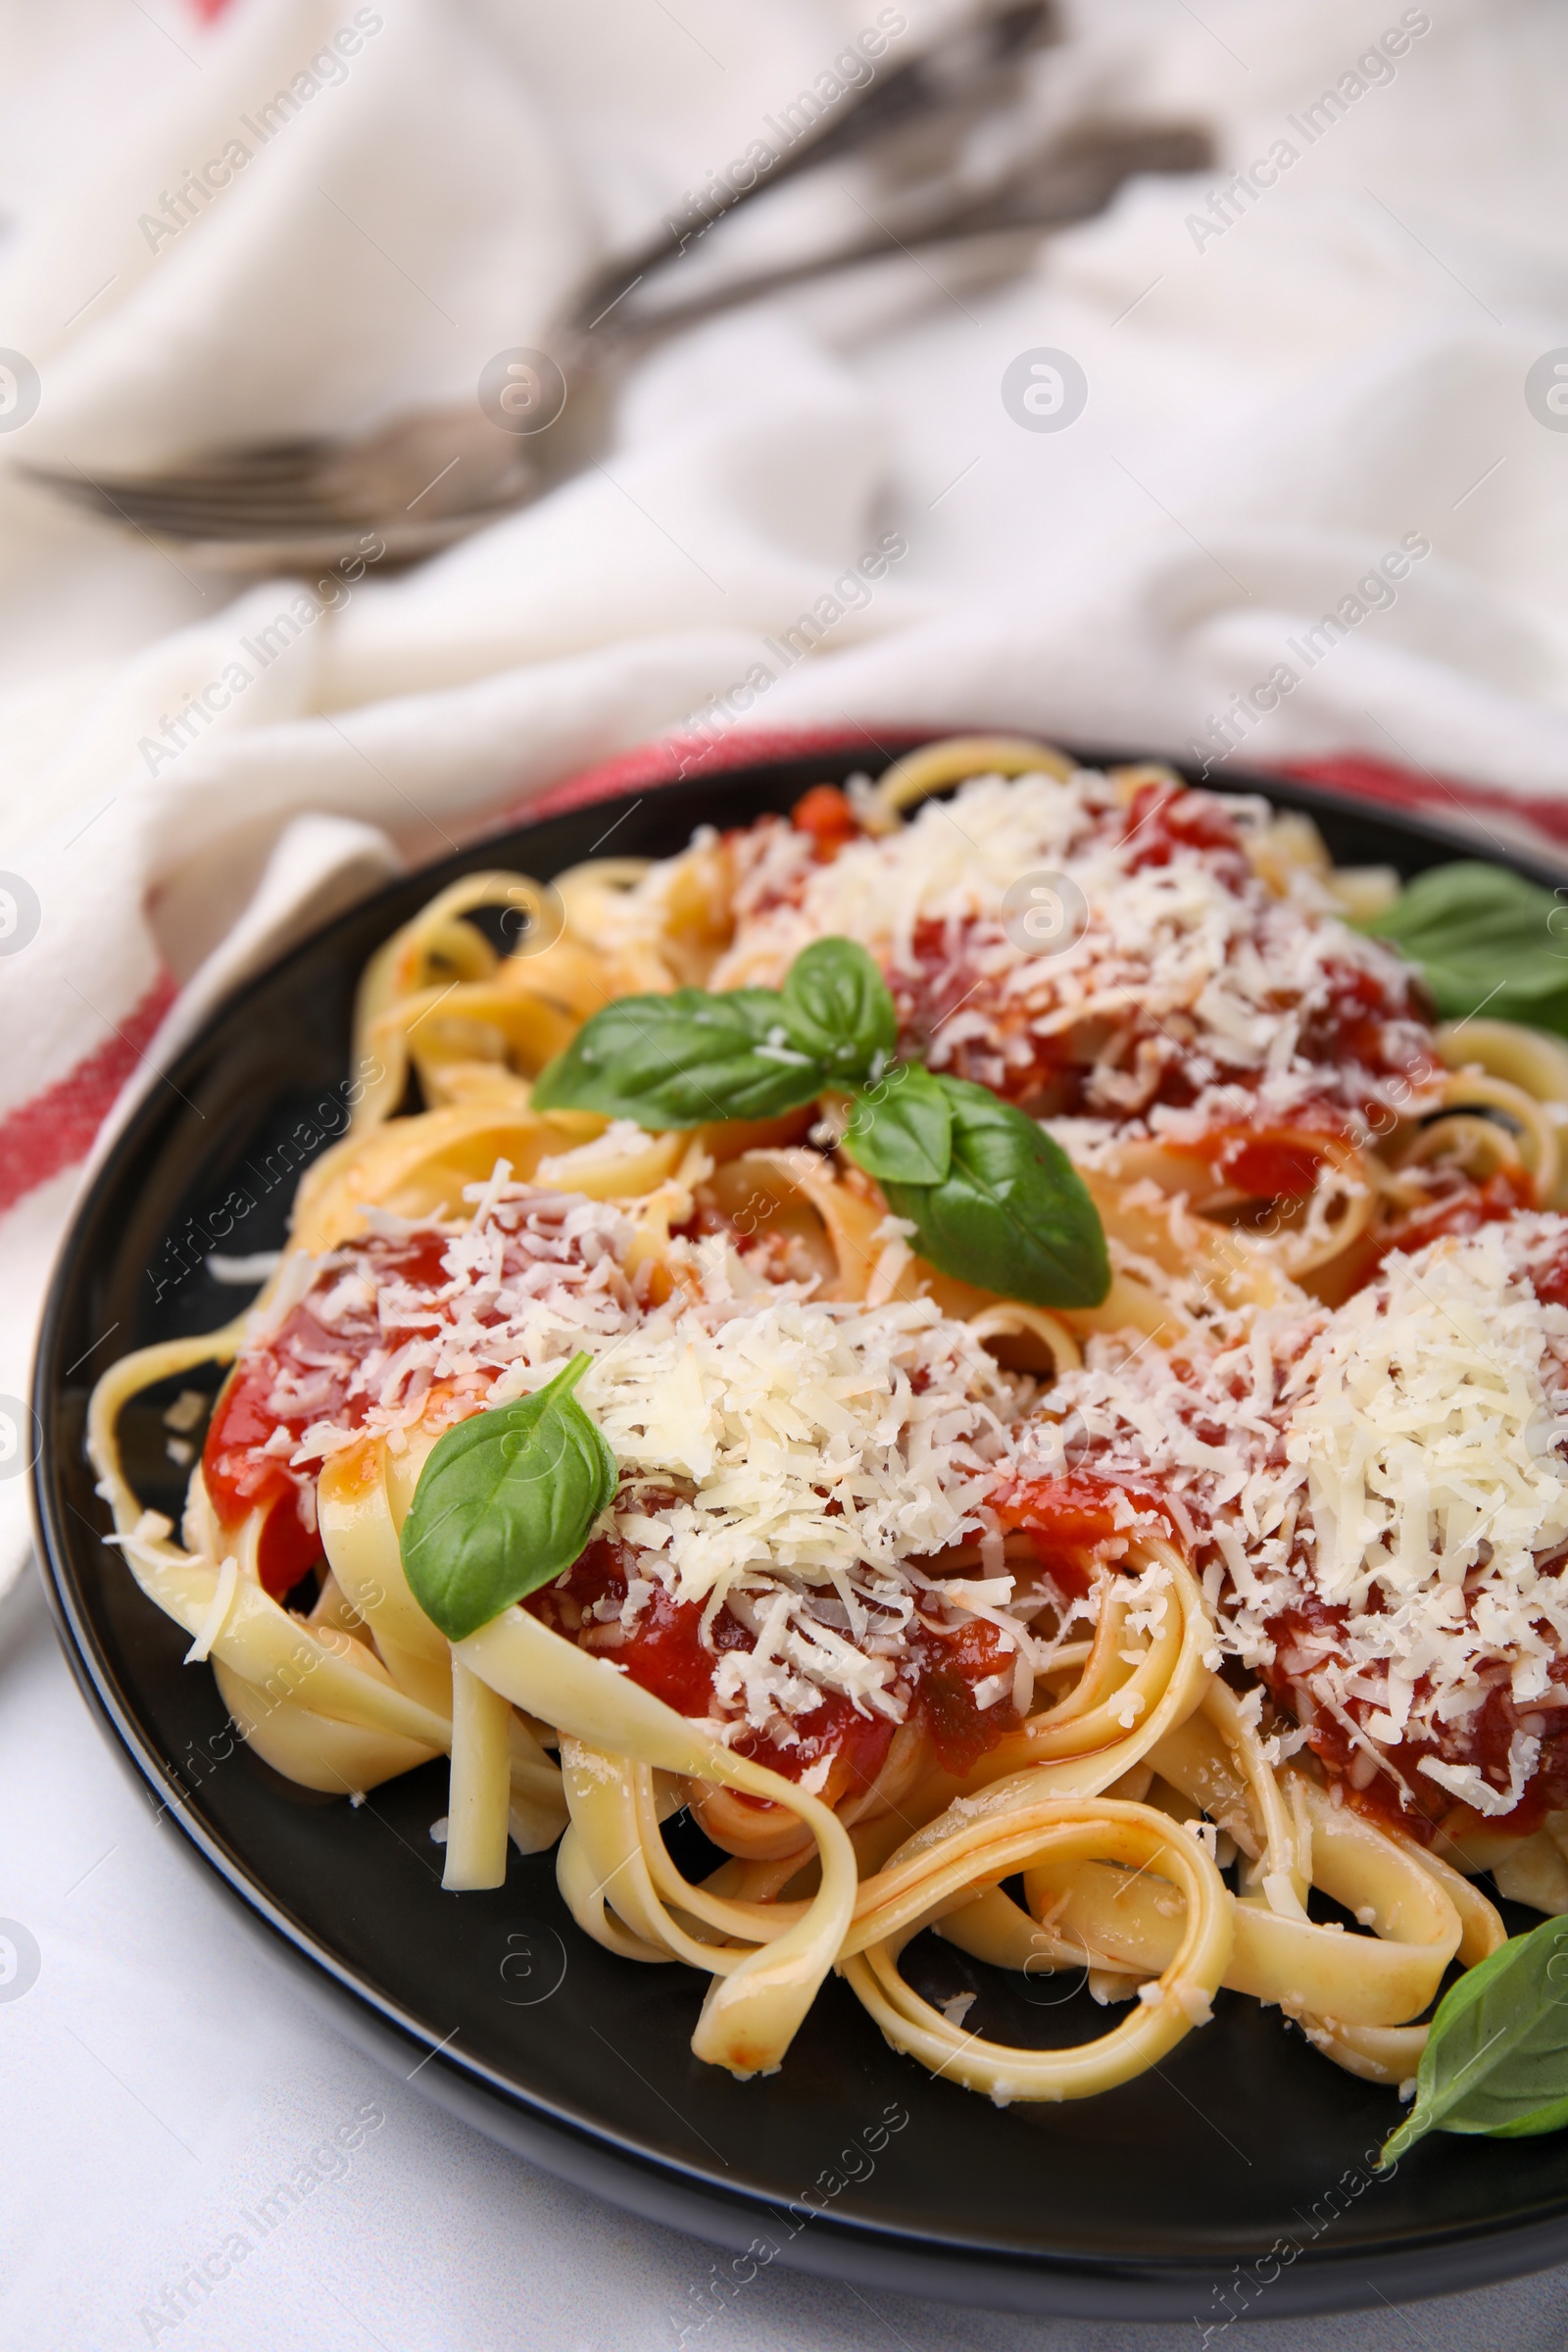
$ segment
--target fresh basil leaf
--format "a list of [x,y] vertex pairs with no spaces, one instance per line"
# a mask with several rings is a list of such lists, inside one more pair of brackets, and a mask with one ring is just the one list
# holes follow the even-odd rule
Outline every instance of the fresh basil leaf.
[[1383,913],[1356,926],[1389,942],[1417,965],[1438,1009],[1446,1018],[1462,1018],[1486,1009],[1493,1015],[1568,1035],[1568,905],[1546,890],[1501,868],[1478,861],[1462,861],[1430,870],[1416,878]]
[[892,1057],[898,1033],[895,1004],[880,969],[864,948],[847,938],[831,937],[813,943],[798,956],[786,976],[782,1004],[792,1042],[818,1059],[824,1071],[849,1084],[878,1079]]
[[856,1099],[853,1114],[843,1140],[848,1154],[876,1181],[923,1185],[940,1184],[948,1175],[952,1159],[952,1110],[942,1084],[919,1064],[895,1063],[875,1086]]
[[1513,1937],[1458,1980],[1439,2004],[1419,2065],[1414,2105],[1383,2149],[1382,2164],[1395,2162],[1430,2130],[1497,2136],[1535,2135],[1568,2127],[1568,1918],[1552,1918],[1525,1936]]
[[1008,1298],[1045,1306],[1098,1305],[1109,1288],[1110,1272],[1102,1224],[1082,1182],[1061,1149],[1032,1120],[980,1086],[940,1075],[935,1082],[947,1096],[952,1121],[952,1162],[946,1179],[931,1185],[884,1184],[892,1211],[915,1222],[918,1251],[942,1271]]
[[589,1019],[566,1050],[549,1062],[534,1082],[531,1101],[538,1109],[573,1108],[632,1119],[649,1131],[690,1128],[712,1121],[769,1119],[813,1101],[824,1085],[823,1065],[794,1042],[784,1021],[781,997],[768,990],[745,990],[716,994],[684,988],[671,994],[616,999]]
[[594,1524],[616,1491],[617,1466],[608,1442],[571,1392],[592,1359],[579,1352],[548,1386],[521,1399],[467,1418],[443,1434],[424,1464],[401,1537],[401,1555],[411,1591],[422,1610],[451,1642],[461,1641],[512,1604],[560,1575],[579,1557]]

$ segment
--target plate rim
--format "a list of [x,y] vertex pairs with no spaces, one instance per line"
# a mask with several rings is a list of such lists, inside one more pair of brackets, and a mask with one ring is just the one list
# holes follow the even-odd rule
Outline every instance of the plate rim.
[[[478,2059],[441,2048],[420,2020],[323,1947],[242,1859],[186,1809],[174,1770],[141,1730],[115,1668],[83,1615],[53,1487],[58,1338],[86,1225],[160,1113],[153,1084],[122,1121],[90,1172],[58,1247],[38,1330],[29,1395],[42,1436],[28,1482],[36,1546],[52,1620],[74,1677],[115,1757],[140,1791],[154,1790],[180,1833],[177,1849],[233,1907],[322,2015],[383,2066],[419,2051],[416,2078],[424,2095],[504,2145],[612,2203],[725,2248],[741,2249],[762,2220],[793,2210],[666,2152],[653,2152],[608,2123],[591,2125]],[[1210,2252],[1185,2259],[1033,2251],[894,2229],[845,2214],[814,2213],[775,2257],[784,2267],[897,2291],[1036,2315],[1147,2321],[1191,2318],[1193,2297],[1235,2275]],[[1280,2316],[1366,2308],[1368,2269],[1401,2301],[1471,2288],[1546,2267],[1568,2255],[1568,2193],[1523,2219],[1447,2227],[1344,2249],[1309,2247],[1271,2286],[1271,2310]],[[176,1052],[182,1060],[339,920],[364,917],[424,879],[430,886],[482,860],[496,842],[595,807],[632,806],[664,788],[768,778],[815,760],[876,761],[863,734],[814,730],[795,743],[772,735],[728,746],[737,756],[676,768],[632,788],[575,794],[572,778],[505,812],[454,852],[407,869],[297,937],[209,1007]],[[1488,854],[1464,824],[1284,771],[1239,768],[1199,778],[1189,762],[1144,752],[1062,744],[1086,768],[1158,758],[1186,779],[1234,798],[1259,794],[1282,806],[1382,823],[1421,848],[1480,858]],[[1568,878],[1568,855],[1554,858],[1549,847],[1504,843],[1493,859],[1550,889]],[[960,730],[898,727],[895,755]]]

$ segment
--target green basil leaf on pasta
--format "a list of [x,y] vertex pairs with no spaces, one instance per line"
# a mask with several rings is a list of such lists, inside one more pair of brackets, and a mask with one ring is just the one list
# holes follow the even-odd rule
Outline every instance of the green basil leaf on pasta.
[[1384,2147],[1382,2163],[1394,2163],[1430,2130],[1497,2136],[1534,2136],[1568,2127],[1568,1918],[1552,1918],[1528,1934],[1512,1938],[1457,1980],[1438,2007],[1418,2069],[1415,2104]]
[[613,1001],[590,1018],[566,1050],[548,1063],[533,1085],[532,1103],[539,1109],[573,1108],[632,1119],[649,1131],[692,1128],[712,1121],[769,1119],[812,1102],[825,1084],[822,1063],[794,1041],[783,1017],[781,997],[768,990],[746,990],[717,994],[683,988],[670,995],[636,996]]
[[543,1390],[463,1421],[442,1435],[425,1463],[401,1537],[401,1553],[409,1586],[420,1607],[450,1642],[459,1642],[568,1568],[580,1555],[595,1522],[613,1496],[617,1480],[616,1460],[602,1433],[571,1392],[592,1359],[580,1352]]
[[878,1182],[928,1185],[940,1184],[949,1174],[952,1160],[952,1112],[949,1099],[941,1083],[918,1064],[895,1063],[877,1085],[856,1099],[851,1121],[843,1139],[845,1152]]
[[1485,1009],[1491,1015],[1568,1035],[1568,906],[1549,891],[1498,867],[1478,861],[1462,861],[1432,869],[1416,878],[1386,910],[1356,927],[1386,940],[1418,967],[1439,1012],[1448,1019],[1463,1018]]
[[916,1224],[918,1252],[944,1272],[1008,1298],[1045,1306],[1086,1306],[1100,1303],[1109,1288],[1110,1272],[1102,1225],[1087,1190],[1061,1149],[1033,1120],[979,1086],[940,1075],[935,1082],[947,1096],[952,1122],[950,1170],[944,1181],[928,1185],[883,1184],[892,1210]]
[[793,1042],[819,1060],[824,1072],[848,1084],[878,1079],[892,1057],[898,1034],[895,1004],[878,965],[864,948],[843,937],[831,937],[815,942],[801,953],[787,974],[782,994],[784,1014]]

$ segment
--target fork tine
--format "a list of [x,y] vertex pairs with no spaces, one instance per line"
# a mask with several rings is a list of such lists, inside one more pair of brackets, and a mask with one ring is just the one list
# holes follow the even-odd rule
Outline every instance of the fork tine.
[[[89,476],[81,471],[26,466],[22,469],[33,480],[79,509],[122,524],[180,538],[271,537],[327,532],[347,537],[399,520],[404,501],[394,485],[356,477],[335,451],[336,466],[301,482],[269,483],[219,474],[134,478]],[[508,465],[455,477],[432,513],[416,515],[410,505],[410,520],[430,521],[435,514],[482,515],[512,506],[526,492],[538,493],[538,467],[509,455]]]
[[268,508],[263,514],[167,500],[124,482],[114,486],[125,495],[113,499],[108,486],[77,474],[55,474],[31,466],[25,469],[77,508],[180,549],[190,559],[222,570],[257,576],[328,564],[358,552],[365,530],[373,528],[384,546],[381,561],[394,564],[430,554],[526,502],[526,484],[505,498],[480,499],[467,511],[443,514],[334,516],[316,505]]
[[199,462],[165,474],[92,475],[77,467],[27,466],[25,470],[60,490],[82,484],[114,495],[141,489],[197,487],[225,489],[231,485],[278,487],[289,481],[303,482],[314,478],[333,453],[321,445],[280,445],[273,451],[235,450],[204,466]]
[[249,534],[259,529],[285,532],[307,527],[368,525],[371,515],[305,494],[286,496],[212,481],[202,484],[193,480],[103,481],[29,467],[31,477],[78,508],[151,528],[167,528],[182,535],[207,535],[236,524]]
[[270,485],[248,481],[244,477],[180,475],[136,477],[91,476],[81,473],[69,473],[40,468],[27,468],[33,476],[64,495],[102,502],[153,498],[172,504],[203,502],[227,503],[231,497],[242,503],[287,495],[294,483],[286,479]]
[[108,517],[159,536],[191,540],[227,537],[288,539],[295,536],[328,533],[346,541],[376,528],[384,530],[386,518],[377,519],[368,515],[343,516],[309,508],[258,514],[227,510],[187,509],[171,514],[151,504],[136,508],[126,506],[103,511]]
[[259,501],[242,499],[179,498],[129,492],[119,498],[80,501],[97,513],[115,514],[142,523],[155,521],[178,528],[190,528],[209,520],[234,522],[248,527],[290,529],[313,523],[346,526],[369,521],[368,513],[312,500]]

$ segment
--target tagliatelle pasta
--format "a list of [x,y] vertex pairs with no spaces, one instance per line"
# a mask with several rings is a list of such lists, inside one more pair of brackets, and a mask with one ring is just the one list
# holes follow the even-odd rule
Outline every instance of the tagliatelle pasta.
[[[251,1309],[220,1333],[150,1347],[111,1367],[93,1395],[89,1440],[127,1567],[185,1632],[248,1744],[287,1778],[344,1797],[447,1755],[446,1886],[499,1886],[510,1849],[556,1852],[559,1887],[580,1928],[631,1964],[683,1963],[710,1979],[692,2048],[742,2078],[776,2070],[827,1974],[839,1970],[893,2047],[996,2101],[1088,2096],[1154,2065],[1231,1991],[1280,2006],[1329,2058],[1371,2081],[1408,2084],[1446,1971],[1486,1958],[1504,1933],[1475,1875],[1544,1910],[1568,1909],[1568,1046],[1492,1017],[1434,1026],[1412,968],[1348,925],[1396,888],[1391,877],[1336,874],[1306,820],[1186,790],[1156,766],[1088,774],[1045,746],[990,736],[924,748],[870,785],[817,788],[794,811],[658,862],[602,860],[541,885],[503,871],[466,877],[388,942],[364,975],[356,1043],[379,1078],[297,1191],[289,1250]],[[535,1108],[532,1083],[612,1001],[780,988],[804,948],[830,937],[867,950],[892,995],[900,1055],[1013,1103],[1067,1151],[1104,1233],[1111,1279],[1094,1305],[1012,1298],[920,1256],[922,1232],[856,1159],[845,1085],[776,1117],[655,1129],[582,1108]],[[541,1396],[570,1362],[576,1400],[611,1451],[615,1489],[567,1568],[449,1640],[416,1596],[405,1537],[425,1471],[454,1429]],[[1099,2038],[1062,2049],[1004,2045],[923,1996],[906,1962],[924,1930],[987,1966],[1082,1981],[1122,2014]],[[178,1533],[132,1493],[117,1436],[127,1403],[208,1365],[225,1369]],[[717,1851],[700,1878],[678,1867],[664,1825],[684,1812]]]

